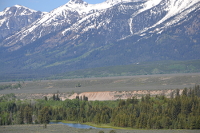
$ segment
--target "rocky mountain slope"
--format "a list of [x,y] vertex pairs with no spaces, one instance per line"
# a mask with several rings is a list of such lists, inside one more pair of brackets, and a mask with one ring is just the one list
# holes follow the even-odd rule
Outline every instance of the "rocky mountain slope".
[[80,69],[103,66],[116,65],[121,65],[141,62],[145,61],[168,60],[184,60],[199,59],[200,42],[199,33],[200,24],[199,20],[200,16],[200,0],[108,0],[99,4],[89,4],[81,0],[70,0],[69,2],[48,13],[47,13],[9,37],[3,36],[0,42],[1,73],[20,73],[25,72],[42,74],[49,73],[53,74]]

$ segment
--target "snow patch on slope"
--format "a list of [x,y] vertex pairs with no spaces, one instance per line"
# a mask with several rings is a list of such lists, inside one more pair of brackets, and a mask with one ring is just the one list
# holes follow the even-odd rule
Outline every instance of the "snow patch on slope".
[[164,17],[157,23],[152,27],[154,27],[162,23],[168,19],[176,15],[181,12],[190,7],[200,1],[198,0],[190,0],[186,1],[182,0],[171,0],[169,1],[168,2],[168,8],[165,10],[168,10],[168,13],[164,16],[166,17]]
[[162,0],[146,0],[148,1],[143,4],[143,8],[141,9],[135,14],[133,15],[135,16],[143,12],[152,8],[153,7],[158,5]]
[[[186,15],[195,9],[196,9],[195,7],[193,8],[191,8],[192,6],[198,3],[199,2],[200,2],[199,0],[186,0],[188,1],[184,0],[171,0],[167,1],[167,8],[165,9],[167,12],[167,13],[162,19],[152,26],[146,29],[139,33],[143,33],[150,29],[155,27],[161,24],[172,17],[176,16],[175,19],[172,20],[168,22],[163,26],[165,27],[158,28],[154,31],[158,31],[156,32],[161,33],[163,28],[169,26],[178,22],[182,19],[186,17]],[[186,9],[190,8],[192,9],[189,10],[187,11],[184,10],[188,10]],[[176,14],[177,15],[180,14],[177,18]]]

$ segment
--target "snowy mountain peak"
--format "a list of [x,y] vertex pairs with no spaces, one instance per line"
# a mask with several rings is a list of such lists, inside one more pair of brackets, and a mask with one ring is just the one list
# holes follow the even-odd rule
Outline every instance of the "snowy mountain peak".
[[26,8],[26,7],[19,5],[15,5],[12,7],[21,8]]
[[86,3],[82,0],[70,0],[69,3],[73,3],[80,4]]
[[[87,4],[89,3],[82,1],[84,0],[71,0],[64,6],[68,7],[68,9],[77,11],[79,14],[86,13],[86,14],[88,13],[92,10],[100,10],[109,8],[119,3],[124,3],[133,2],[142,1],[140,0],[108,0],[104,2],[97,4]],[[60,9],[63,8],[62,6]]]
[[28,10],[32,12],[38,12],[34,10],[24,6],[19,5],[15,5],[10,8],[15,8],[20,10],[24,9],[22,10]]
[[4,11],[0,12],[0,39],[1,39],[10,34],[12,34],[16,32],[22,28],[32,23],[43,15],[46,14],[39,11],[36,11],[20,5],[15,5],[11,7],[7,7]]
[[86,7],[88,6],[88,3],[83,1],[84,0],[70,0],[66,5],[69,7],[76,9],[78,6],[78,8],[83,7],[81,8]]
[[4,11],[0,12],[0,16],[9,15],[10,16],[15,15],[16,16],[21,15],[25,15],[35,13],[38,11],[33,10],[23,6],[19,5],[15,5],[11,7],[7,7]]
[[128,1],[132,1],[130,0],[106,0],[107,3],[118,3],[123,2],[126,1],[124,2]]
[[120,3],[125,3],[132,2],[145,1],[143,0],[106,0],[106,4],[107,3],[114,5]]

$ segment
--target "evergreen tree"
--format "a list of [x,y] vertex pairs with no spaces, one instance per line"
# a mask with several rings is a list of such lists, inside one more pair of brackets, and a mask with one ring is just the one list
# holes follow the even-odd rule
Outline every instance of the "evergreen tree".
[[55,94],[53,94],[53,95],[53,99],[55,102],[56,98]]
[[50,111],[48,107],[43,107],[40,111],[39,117],[38,118],[40,122],[41,123],[48,124],[50,121]]
[[24,109],[24,120],[26,124],[31,124],[32,122],[32,109],[28,106],[27,105]]

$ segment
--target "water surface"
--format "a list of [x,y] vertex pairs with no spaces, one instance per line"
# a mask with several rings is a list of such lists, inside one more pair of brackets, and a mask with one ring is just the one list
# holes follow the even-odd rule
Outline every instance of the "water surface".
[[48,124],[60,124],[67,125],[71,127],[84,129],[88,129],[92,128],[97,129],[101,129],[99,128],[98,128],[91,126],[83,124],[75,123],[70,123],[56,122],[51,122]]

